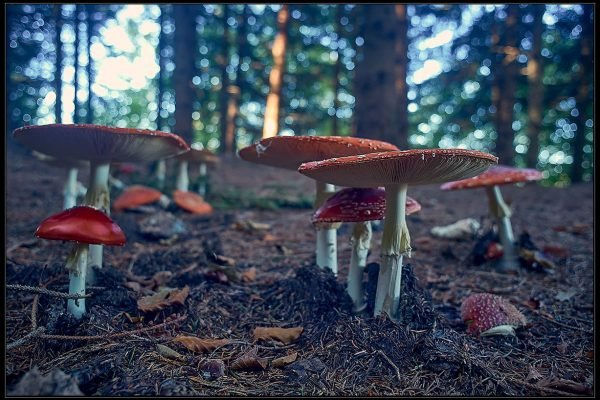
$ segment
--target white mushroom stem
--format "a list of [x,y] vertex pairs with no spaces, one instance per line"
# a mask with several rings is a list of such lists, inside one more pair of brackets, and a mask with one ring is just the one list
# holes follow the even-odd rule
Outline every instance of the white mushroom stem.
[[[330,224],[318,224],[316,227],[316,262],[318,267],[323,268],[329,268],[336,276],[338,271],[337,260],[337,246],[336,225]],[[328,197],[335,193],[335,185],[327,184],[316,180],[316,196],[314,206],[315,210],[319,208]]]
[[206,195],[206,189],[207,169],[207,165],[204,163],[200,163],[199,168],[199,177],[198,194],[202,196]]
[[76,205],[76,200],[78,192],[77,180],[78,170],[77,168],[70,168],[68,172],[68,176],[67,181],[65,185],[63,195],[64,195],[63,202],[63,209],[70,209]]
[[166,175],[166,162],[163,158],[157,162],[155,174],[157,181],[158,188],[162,190],[164,187]]
[[178,165],[178,174],[176,183],[176,187],[178,190],[185,191],[187,192],[189,188],[188,167],[188,162],[186,161],[180,160]]
[[159,205],[165,209],[169,206],[171,202],[169,198],[166,195],[162,194],[158,201]]
[[402,262],[404,254],[410,256],[410,237],[406,223],[405,215],[407,184],[385,186],[386,200],[386,209],[381,248],[381,256],[382,260],[379,273],[374,308],[374,315],[378,316],[384,311],[394,320],[399,319],[397,314],[401,291]]
[[78,181],[77,184],[77,196],[81,196],[84,197],[87,193],[87,189],[82,183]]
[[518,270],[518,260],[514,243],[514,236],[510,219],[512,213],[509,207],[503,199],[498,185],[494,185],[493,187],[487,187],[486,191],[489,201],[490,211],[497,220],[498,221],[500,241],[503,248],[503,255],[500,264],[500,268],[504,270]]
[[360,312],[367,306],[364,301],[363,278],[363,273],[366,266],[366,262],[372,236],[371,223],[367,221],[365,222],[359,222],[355,223],[350,241],[351,245],[351,254],[350,265],[347,280],[347,290],[350,297],[352,298],[355,312]]
[[125,183],[120,180],[116,178],[111,175],[109,175],[108,180],[110,185],[114,187],[119,190],[123,190],[126,186]]
[[[88,256],[88,244],[76,244],[73,248],[67,259],[67,262],[66,266],[69,272],[70,281],[69,286],[69,294],[85,295],[86,291],[87,260]],[[80,319],[86,310],[84,297],[79,299],[69,299],[67,303],[67,309],[75,318]]]
[[[110,195],[108,186],[108,182],[110,167],[110,163],[105,163],[97,164],[92,162],[90,165],[90,179],[89,188],[86,195],[85,204],[89,205],[102,211],[106,214],[110,216]],[[101,270],[103,263],[103,249],[102,245],[89,245],[90,260],[88,265],[87,280],[88,284],[95,284],[95,274],[92,268],[94,265]]]

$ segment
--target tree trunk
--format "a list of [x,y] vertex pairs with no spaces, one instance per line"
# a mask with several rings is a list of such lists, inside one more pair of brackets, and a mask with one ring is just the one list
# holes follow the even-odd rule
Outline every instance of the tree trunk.
[[79,120],[79,103],[78,99],[79,83],[79,43],[80,38],[79,33],[79,23],[80,5],[76,3],[75,8],[73,24],[74,34],[74,61],[73,65],[74,69],[74,79],[73,83],[74,87],[74,102],[73,123],[77,124]]
[[[337,113],[340,107],[339,101],[340,87],[341,58],[342,56],[340,50],[335,51],[337,57],[334,65],[333,78],[333,95],[334,93],[333,107],[335,112],[332,121],[332,128],[331,135],[335,136],[339,136],[339,129],[338,124],[339,120],[337,116]],[[343,35],[343,28],[341,25],[341,21],[344,4],[335,4],[336,11],[335,14],[335,31],[338,36],[338,43],[340,43]]]
[[400,146],[401,140],[398,127],[398,101],[396,85],[396,70],[395,65],[396,57],[390,55],[395,55],[398,30],[398,24],[394,5],[362,5],[364,21],[363,31],[364,43],[362,50],[363,58],[357,67],[356,76],[356,123],[358,136],[381,140]]
[[590,92],[589,83],[589,76],[593,74],[588,68],[593,65],[593,22],[589,19],[593,12],[593,6],[590,4],[584,4],[581,26],[582,30],[580,34],[580,45],[579,68],[577,75],[578,86],[576,97],[575,96],[578,113],[575,119],[577,127],[573,143],[573,166],[571,176],[572,182],[577,183],[583,181],[583,157],[584,153],[583,149],[586,143],[585,132],[585,124],[587,117],[588,102],[593,101],[589,98]]
[[276,136],[279,130],[280,99],[283,80],[283,76],[285,71],[285,59],[288,35],[289,15],[289,8],[287,4],[283,4],[280,9],[277,16],[278,26],[278,32],[275,38],[272,48],[272,52],[274,64],[271,70],[269,79],[270,89],[267,99],[262,137],[265,138]]
[[164,83],[165,63],[165,58],[163,54],[165,47],[165,35],[164,31],[166,7],[165,5],[159,5],[160,11],[159,23],[160,27],[158,49],[157,54],[159,69],[157,80],[157,130],[163,130],[165,119],[161,116],[163,98],[165,89]]
[[517,4],[509,4],[506,9],[507,15],[504,25],[504,31],[502,37],[500,50],[503,55],[502,61],[498,63],[499,69],[497,68],[496,75],[497,85],[499,92],[499,103],[497,109],[497,127],[496,154],[499,158],[499,164],[513,165],[514,149],[514,132],[512,127],[513,119],[513,111],[515,100],[516,81],[518,72],[517,60],[518,52],[517,36],[519,9]]
[[62,5],[58,4],[54,5],[55,29],[55,47],[56,51],[55,68],[55,79],[54,77],[56,99],[55,104],[55,119],[56,123],[62,123],[62,69],[63,58],[61,34],[63,24],[62,13]]
[[396,48],[395,55],[396,59],[395,68],[395,82],[397,101],[397,128],[398,140],[395,144],[401,149],[409,149],[408,138],[409,134],[408,129],[408,100],[407,77],[408,55],[408,35],[407,8],[407,4],[397,4],[395,9],[397,20],[397,28],[398,32],[396,40]]
[[86,67],[86,73],[88,80],[88,94],[86,116],[86,123],[92,124],[94,120],[93,113],[92,103],[93,99],[93,92],[92,87],[93,83],[92,68],[91,45],[91,40],[93,33],[94,24],[92,15],[93,17],[95,6],[91,4],[86,4],[87,32],[87,51],[88,61]]
[[543,101],[543,85],[542,81],[543,69],[541,53],[542,43],[543,24],[542,19],[546,7],[542,4],[533,4],[533,42],[531,51],[529,55],[527,69],[527,76],[529,85],[528,106],[528,110],[529,124],[528,128],[529,144],[527,152],[526,161],[527,167],[532,168],[536,168],[538,159],[540,138],[542,123]]
[[188,144],[192,144],[194,139],[192,123],[193,102],[195,94],[194,87],[192,81],[195,69],[195,56],[197,52],[196,39],[196,31],[195,14],[192,6],[188,5],[174,5],[173,14],[175,25],[174,47],[175,55],[174,85],[175,91],[175,133],[181,136]]
[[[229,54],[230,44],[229,31],[230,33],[229,25],[227,21],[229,17],[229,4],[223,4],[223,19],[222,23],[223,29],[223,35],[221,45],[221,58],[219,61],[221,71],[221,89],[219,95],[220,123],[221,139],[221,146],[222,152],[230,153],[230,149],[227,148],[228,136],[227,138],[228,130],[227,122],[228,120],[228,91],[230,90],[227,69],[228,64],[229,66]],[[230,148],[233,143],[229,143]]]

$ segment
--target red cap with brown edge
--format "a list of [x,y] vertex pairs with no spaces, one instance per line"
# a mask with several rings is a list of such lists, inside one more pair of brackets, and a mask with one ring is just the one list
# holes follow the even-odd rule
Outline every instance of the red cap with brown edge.
[[304,162],[368,153],[400,150],[395,146],[386,142],[362,138],[334,136],[277,136],[264,139],[254,144],[241,149],[238,153],[239,157],[247,161],[287,169],[295,170]]
[[185,210],[198,215],[207,215],[213,213],[213,208],[209,203],[205,202],[203,198],[199,195],[192,192],[177,190],[173,194],[173,199],[176,204]]
[[86,124],[50,124],[48,125],[30,125],[17,129],[12,133],[15,139],[30,148],[57,158],[65,159],[84,160],[99,163],[126,161],[131,162],[140,162],[151,161],[177,155],[190,149],[182,138],[174,134],[159,131],[125,128],[120,128]]
[[477,176],[470,178],[452,182],[448,182],[439,187],[443,190],[450,190],[474,188],[521,182],[535,181],[543,179],[543,174],[539,171],[535,169],[522,168],[518,168],[501,165],[489,167],[488,170]]
[[499,296],[487,293],[474,294],[468,297],[462,302],[460,310],[461,318],[468,324],[467,332],[473,334],[478,335],[500,325],[509,325],[514,327],[518,327],[526,325],[527,321],[525,317],[517,308],[504,298]]
[[417,149],[411,150],[365,154],[304,163],[299,167],[298,172],[317,180],[340,186],[353,187],[376,187],[397,184],[419,185],[437,183],[466,178],[480,174],[491,165],[497,163],[498,158],[490,154],[474,150],[454,149]]
[[216,164],[220,162],[220,160],[218,156],[210,151],[206,149],[200,149],[200,150],[192,148],[188,151],[179,155],[177,158],[183,161],[187,161],[192,164],[197,163]]
[[126,243],[126,238],[122,230],[112,219],[102,212],[92,207],[86,206],[77,206],[51,216],[42,221],[35,232],[35,236],[40,238],[53,240],[72,241],[89,244],[110,245],[122,246]]
[[115,211],[120,211],[129,208],[131,208],[155,202],[159,200],[163,194],[159,191],[155,189],[141,185],[131,185],[114,201],[113,207]]
[[[330,197],[324,203],[313,215],[312,220],[313,224],[343,222],[362,222],[376,220],[380,220],[384,218],[386,205],[385,190],[381,188],[347,188],[341,190]],[[406,215],[413,214],[421,209],[421,205],[415,200],[407,196],[406,203]]]

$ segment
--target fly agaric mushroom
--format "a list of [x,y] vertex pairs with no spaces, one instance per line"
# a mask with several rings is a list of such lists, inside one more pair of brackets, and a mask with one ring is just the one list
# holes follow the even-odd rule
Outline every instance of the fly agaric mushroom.
[[[70,274],[69,294],[85,295],[88,246],[91,244],[123,246],[126,241],[125,235],[117,224],[104,213],[92,207],[86,206],[77,206],[51,216],[42,221],[35,232],[36,237],[52,240],[73,241],[75,245],[68,257],[66,266]],[[85,312],[85,303],[84,298],[74,300],[70,299],[67,304],[68,311],[79,319]]]
[[375,316],[384,312],[396,321],[399,304],[403,254],[410,256],[411,249],[409,233],[405,219],[406,194],[408,185],[417,185],[437,183],[475,176],[487,169],[492,164],[497,162],[497,157],[490,154],[478,151],[458,149],[418,149],[413,150],[373,153],[305,163],[297,170],[303,174],[318,180],[330,182],[335,185],[351,187],[385,187],[386,207],[381,249],[382,261],[379,274],[374,309]]
[[[396,146],[386,142],[362,138],[333,136],[277,136],[265,139],[239,150],[238,155],[242,160],[290,170],[297,170],[301,164],[310,161],[321,160],[330,158],[377,152],[399,150]],[[337,258],[336,231],[334,226],[321,226],[317,228],[316,243],[316,263],[321,268],[329,268],[337,275]],[[314,209],[318,209],[326,199],[334,193],[334,187],[326,180],[316,179],[316,193]]]
[[188,164],[199,164],[199,177],[198,194],[202,196],[205,195],[206,191],[207,165],[215,165],[219,163],[219,157],[207,149],[197,149],[193,147],[188,152],[184,153],[177,157],[179,164],[179,168],[177,180],[177,190],[188,191],[189,182],[188,173]]
[[503,255],[499,265],[500,268],[506,270],[516,270],[518,265],[515,247],[515,241],[510,219],[512,213],[509,207],[503,200],[500,190],[499,185],[513,183],[535,181],[543,178],[542,172],[532,169],[524,169],[498,165],[490,168],[485,172],[480,175],[471,178],[453,182],[449,182],[440,186],[442,190],[468,189],[475,188],[484,187],[488,196],[490,212],[498,221],[499,229],[499,235],[503,250]]
[[32,154],[39,160],[51,166],[68,169],[68,176],[63,193],[63,209],[68,209],[74,207],[77,202],[77,197],[81,195],[85,195],[87,189],[77,180],[78,170],[80,168],[84,168],[89,167],[87,163],[83,161],[62,159],[57,158],[41,153],[37,151],[33,151]]
[[201,215],[207,215],[213,213],[213,208],[209,203],[205,202],[203,198],[199,195],[195,193],[186,191],[176,190],[173,194],[173,199],[176,204],[181,208],[185,210],[194,214]]
[[486,336],[493,335],[514,335],[516,328],[526,325],[527,321],[524,315],[513,305],[503,297],[487,293],[472,294],[462,302],[460,310],[461,317],[468,327],[466,332],[476,335]]
[[[361,312],[366,306],[363,299],[364,295],[362,281],[363,272],[366,264],[372,233],[370,221],[383,219],[385,214],[385,191],[381,188],[347,188],[339,191],[326,200],[313,215],[313,224],[343,222],[354,222],[353,230],[350,241],[352,248],[350,264],[347,280],[347,290],[349,295],[353,300],[355,312]],[[421,205],[414,199],[406,197],[406,216],[421,210]]]
[[[110,197],[108,185],[108,179],[111,162],[145,162],[177,155],[190,149],[181,137],[170,133],[140,129],[120,128],[86,124],[50,124],[48,125],[30,125],[17,129],[12,133],[15,139],[30,148],[60,159],[85,160],[90,162],[90,181],[84,203],[110,214]],[[91,257],[90,266],[102,267],[102,247],[93,245],[90,249]],[[89,269],[88,282],[93,282],[93,270]]]
[[157,201],[165,208],[170,202],[168,198],[158,190],[141,185],[131,185],[113,202],[113,209],[116,211],[121,211],[127,209],[133,208],[152,203],[157,202]]

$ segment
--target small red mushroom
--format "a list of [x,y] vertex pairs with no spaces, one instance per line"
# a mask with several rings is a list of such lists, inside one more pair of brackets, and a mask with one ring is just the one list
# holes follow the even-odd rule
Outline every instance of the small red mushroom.
[[[68,257],[66,266],[70,275],[69,294],[76,294],[85,295],[87,268],[87,258],[89,244],[121,246],[125,244],[126,238],[120,227],[109,217],[101,211],[89,206],[77,206],[51,216],[42,221],[35,232],[35,236],[45,239],[67,241],[72,241],[76,243]],[[85,305],[84,298],[68,300],[67,308],[76,318],[80,318],[85,312]]]
[[467,325],[467,332],[471,334],[484,336],[495,335],[514,335],[514,329],[526,325],[527,321],[524,315],[513,305],[507,300],[500,296],[487,293],[474,294],[466,298],[461,305],[460,313],[463,320]]
[[183,209],[191,213],[199,215],[206,215],[211,214],[213,210],[212,206],[208,203],[199,195],[195,193],[181,190],[176,190],[173,194],[173,199],[176,204]]
[[120,211],[160,201],[164,205],[169,203],[169,201],[164,194],[155,189],[141,185],[132,185],[125,190],[113,203],[113,209],[116,211]]

